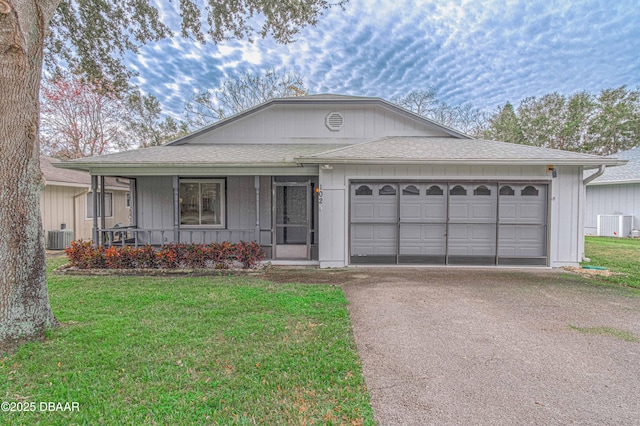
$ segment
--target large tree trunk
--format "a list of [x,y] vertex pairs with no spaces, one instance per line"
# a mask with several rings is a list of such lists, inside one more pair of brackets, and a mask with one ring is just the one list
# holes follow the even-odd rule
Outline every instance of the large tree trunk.
[[9,349],[19,341],[40,338],[46,329],[57,324],[50,307],[45,272],[45,256],[43,232],[40,214],[40,194],[43,183],[39,163],[38,129],[39,113],[39,88],[41,76],[45,32],[52,13],[58,2],[54,0],[0,0],[0,353],[5,349]]

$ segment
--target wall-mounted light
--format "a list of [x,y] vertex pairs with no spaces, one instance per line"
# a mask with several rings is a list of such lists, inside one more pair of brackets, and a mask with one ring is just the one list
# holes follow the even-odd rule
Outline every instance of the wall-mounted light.
[[329,164],[325,164],[321,166],[321,169],[324,170],[333,170],[333,166]]
[[557,172],[556,168],[552,165],[548,165],[547,168],[547,172],[552,174],[552,178],[556,178],[557,176]]

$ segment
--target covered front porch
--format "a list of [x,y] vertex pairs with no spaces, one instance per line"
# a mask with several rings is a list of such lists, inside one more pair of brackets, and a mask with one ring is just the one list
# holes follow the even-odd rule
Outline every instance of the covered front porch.
[[[318,176],[311,174],[288,175],[275,173],[268,175],[221,175],[125,176],[130,182],[131,213],[129,223],[119,223],[112,227],[105,226],[105,206],[107,201],[103,196],[94,198],[94,211],[99,211],[101,215],[94,215],[92,239],[96,245],[111,246],[139,246],[147,244],[154,246],[175,243],[187,243],[206,244],[221,242],[257,241],[263,248],[269,260],[313,261],[318,259]],[[104,175],[92,175],[92,188],[94,193],[103,194]],[[300,167],[300,172],[310,172]]]

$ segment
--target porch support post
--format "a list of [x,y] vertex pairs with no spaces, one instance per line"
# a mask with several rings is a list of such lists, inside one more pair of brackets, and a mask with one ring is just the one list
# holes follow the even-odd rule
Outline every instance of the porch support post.
[[99,238],[98,231],[98,201],[97,194],[98,180],[98,176],[92,174],[91,178],[91,182],[92,202],[93,210],[92,239],[94,247],[99,245],[98,236]]
[[173,242],[177,244],[180,240],[179,229],[180,202],[179,197],[179,176],[173,176],[173,192],[174,222],[173,227],[174,231]]
[[[106,228],[106,217],[105,219],[106,206],[105,199],[106,201],[105,184],[105,178],[103,174],[100,178],[100,195],[101,199],[100,208],[100,216],[101,218],[100,223],[100,227],[102,231]],[[101,232],[101,244],[104,245],[105,243],[105,234]]]
[[255,238],[256,242],[260,243],[260,176],[254,176],[254,181],[256,201],[256,213],[255,234]]

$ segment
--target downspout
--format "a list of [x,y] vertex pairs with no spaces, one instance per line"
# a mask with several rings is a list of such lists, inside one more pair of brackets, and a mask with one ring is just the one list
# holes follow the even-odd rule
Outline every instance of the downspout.
[[78,211],[79,209],[77,208],[78,198],[84,195],[85,196],[91,191],[88,188],[83,190],[84,191],[74,196],[73,197],[73,210],[74,236],[74,240],[78,240],[79,239],[78,235],[80,234],[80,225],[78,222]]
[[601,176],[604,174],[606,167],[605,165],[600,165],[598,171],[590,176],[584,179],[583,182],[585,186],[592,181]]
[[[604,174],[606,167],[604,164],[600,165],[598,171],[584,179],[583,180],[583,186],[581,190],[582,197],[586,203],[586,187],[589,183],[596,179]],[[581,256],[584,261],[589,263],[590,259],[584,256],[584,224],[586,221],[586,205],[585,203],[585,207],[583,211],[582,230],[582,239],[583,243],[582,247],[583,247]]]

